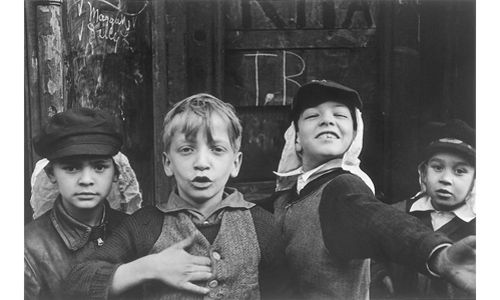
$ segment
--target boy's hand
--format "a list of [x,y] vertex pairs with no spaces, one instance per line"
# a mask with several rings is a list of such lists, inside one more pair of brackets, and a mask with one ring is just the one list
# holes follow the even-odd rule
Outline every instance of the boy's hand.
[[212,277],[211,268],[211,262],[209,258],[201,256],[195,256],[186,252],[185,249],[193,244],[195,237],[191,236],[175,244],[159,253],[145,256],[131,262],[118,267],[113,277],[110,289],[110,294],[115,295],[119,294],[140,283],[150,280],[159,280],[174,288],[200,294],[207,294],[210,289],[193,284],[192,282],[207,280]]
[[192,292],[199,294],[207,294],[210,290],[205,287],[201,287],[192,283],[194,281],[208,280],[212,277],[211,268],[211,262],[208,257],[196,256],[190,254],[184,250],[193,244],[195,236],[191,236],[152,256],[150,265],[154,270],[155,278],[162,281],[168,285],[175,288]]
[[432,257],[430,263],[430,268],[437,271],[444,279],[457,286],[471,293],[475,294],[476,288],[476,236],[469,236],[442,250]]

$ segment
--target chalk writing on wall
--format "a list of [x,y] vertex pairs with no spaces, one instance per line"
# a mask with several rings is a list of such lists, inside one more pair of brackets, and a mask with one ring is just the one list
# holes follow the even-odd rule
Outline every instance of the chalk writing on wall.
[[[306,63],[302,57],[294,52],[283,50],[281,53],[281,58],[279,54],[271,53],[262,53],[258,51],[255,53],[248,54],[244,54],[244,57],[248,57],[253,58],[254,62],[255,80],[255,106],[260,106],[260,97],[259,58],[266,57],[274,57],[277,59],[281,59],[282,64],[281,65],[282,69],[281,80],[282,87],[281,94],[281,105],[285,105],[289,104],[287,99],[287,83],[290,82],[300,87],[300,85],[297,81],[293,79],[303,74],[306,67]],[[300,70],[298,72],[291,74],[287,73],[287,58],[290,57],[299,61]],[[263,105],[277,104],[276,102],[278,93],[266,93],[265,98]]]
[[81,0],[75,3],[77,6],[77,15],[80,24],[75,24],[79,28],[74,28],[78,41],[86,50],[86,52],[94,54],[99,48],[103,49],[105,53],[116,53],[121,49],[129,49],[133,47],[131,44],[131,35],[136,29],[138,16],[145,10],[150,2],[145,1],[142,6],[133,11],[128,11],[124,8],[120,6],[121,0],[118,5],[105,0]]

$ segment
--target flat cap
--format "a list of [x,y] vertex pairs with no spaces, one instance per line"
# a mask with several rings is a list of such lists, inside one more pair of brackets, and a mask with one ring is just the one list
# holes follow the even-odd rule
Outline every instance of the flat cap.
[[294,97],[292,105],[291,117],[294,122],[297,122],[301,113],[306,109],[316,106],[324,102],[333,101],[344,104],[352,110],[356,108],[362,109],[362,102],[358,92],[355,90],[333,81],[325,80],[314,80],[308,83],[307,83],[300,87]]
[[55,114],[42,129],[40,133],[33,139],[34,149],[41,156],[51,160],[64,157],[79,155],[105,155],[113,156],[118,152],[122,144],[122,136],[121,127],[117,118],[102,110],[86,108],[76,108]]
[[446,123],[436,122],[428,123],[424,129],[425,132],[423,140],[424,151],[423,152],[423,160],[427,159],[436,153],[441,152],[449,152],[458,154],[467,159],[470,163],[475,164],[475,158],[476,154],[475,147],[475,130],[462,120],[453,119]]

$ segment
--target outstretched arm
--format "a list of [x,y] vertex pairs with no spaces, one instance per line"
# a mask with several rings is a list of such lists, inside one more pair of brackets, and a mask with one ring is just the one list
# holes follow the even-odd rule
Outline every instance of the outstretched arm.
[[430,258],[429,265],[430,270],[438,274],[443,278],[456,286],[474,294],[476,290],[476,284],[475,280],[476,274],[476,240],[475,236],[470,236],[458,241],[449,247],[441,249]]
[[399,263],[414,268],[425,274],[429,274],[427,265],[446,280],[470,291],[475,289],[475,244],[469,240],[459,242],[448,248],[432,252],[437,247],[441,245],[452,244],[451,240],[442,233],[432,231],[417,219],[377,200],[371,191],[357,176],[350,174],[345,174],[337,177],[324,189],[319,209],[323,238],[330,253],[341,259],[370,258]]

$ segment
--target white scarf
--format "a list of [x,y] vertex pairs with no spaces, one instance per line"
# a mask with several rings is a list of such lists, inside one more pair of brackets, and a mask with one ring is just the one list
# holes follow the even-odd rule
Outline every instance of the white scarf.
[[[296,134],[293,122],[284,134],[285,142],[282,153],[277,172],[273,172],[278,176],[276,183],[276,191],[280,191],[290,189],[297,181],[297,177],[304,172],[302,172],[302,161],[295,149]],[[360,163],[359,156],[362,150],[363,138],[363,131],[364,127],[360,110],[356,108],[355,111],[355,115],[357,123],[357,130],[350,146],[341,158],[336,158],[327,162],[328,166],[328,169],[341,168],[361,178],[374,193],[375,191],[374,185],[370,177],[359,168]],[[318,171],[324,171],[323,168],[319,168]]]

